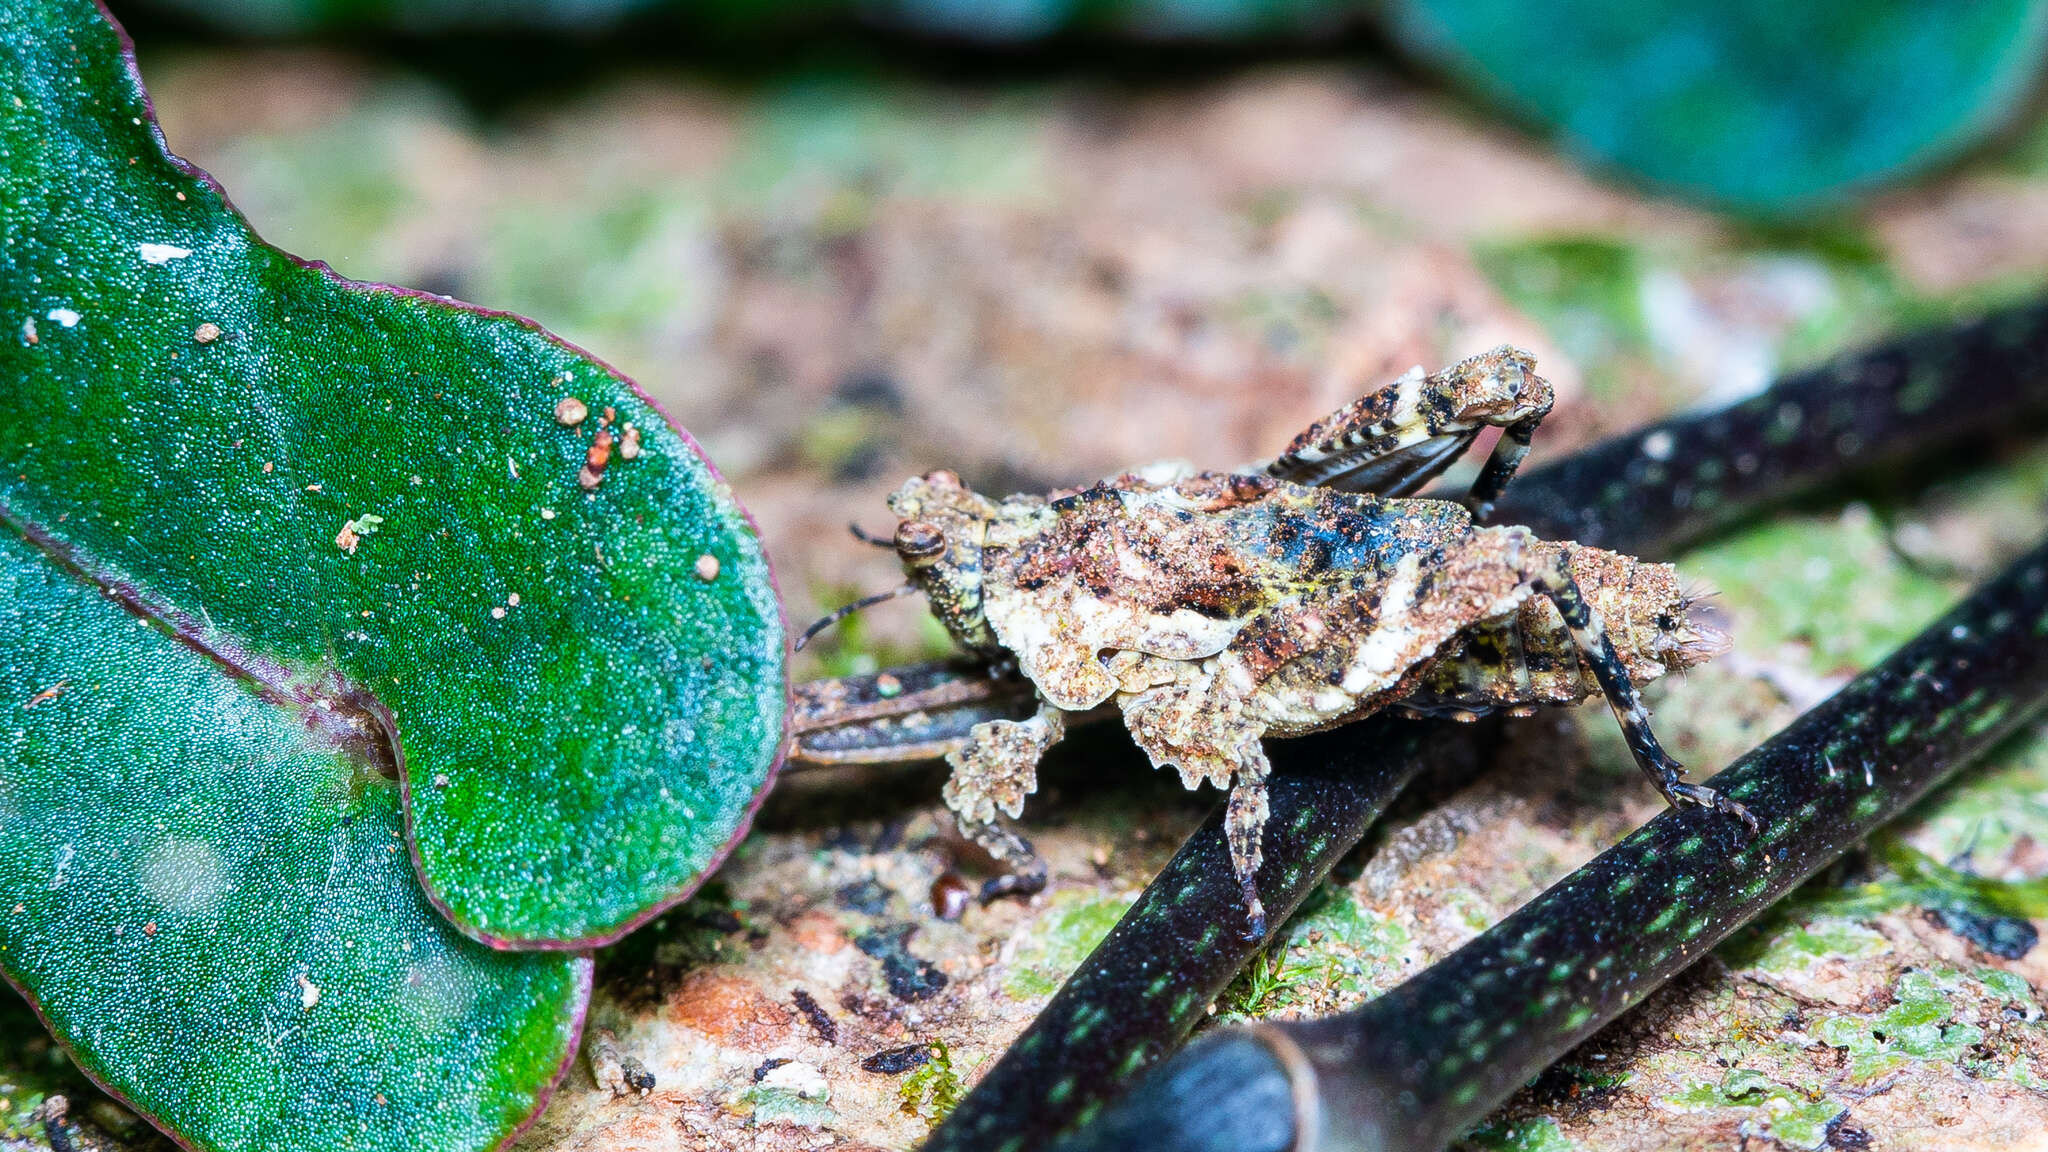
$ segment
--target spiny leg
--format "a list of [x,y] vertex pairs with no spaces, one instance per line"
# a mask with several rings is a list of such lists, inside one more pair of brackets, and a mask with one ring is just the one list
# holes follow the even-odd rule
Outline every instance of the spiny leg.
[[1596,610],[1584,596],[1558,551],[1545,548],[1525,572],[1531,588],[1553,602],[1618,720],[1638,767],[1649,777],[1672,806],[1689,803],[1737,816],[1754,832],[1760,827],[1757,820],[1743,805],[1709,787],[1682,780],[1682,765],[1665,753],[1650,727],[1649,715]]
[[1047,882],[1047,868],[1043,859],[1038,856],[1030,842],[1004,823],[997,821],[977,824],[956,813],[956,823],[962,835],[981,848],[1004,869],[1002,873],[984,881],[977,896],[984,905],[1009,895],[1029,897],[1043,890]]
[[1528,453],[1535,432],[1548,408],[1523,419],[1507,425],[1491,451],[1481,472],[1476,478],[1464,501],[1475,521],[1483,522],[1490,518],[1494,507]]
[[1262,861],[1262,834],[1269,812],[1267,785],[1270,763],[1260,743],[1254,739],[1239,755],[1238,771],[1226,805],[1225,829],[1233,870],[1240,886],[1247,918],[1243,939],[1255,941],[1264,938],[1267,930],[1266,915],[1257,890],[1255,874]]
[[976,724],[970,731],[968,745],[946,756],[952,771],[941,792],[963,835],[982,848],[1007,871],[983,884],[980,897],[985,902],[1010,894],[1028,895],[1044,889],[1047,869],[1024,838],[999,821],[999,813],[1013,818],[1021,814],[1025,797],[1036,791],[1036,768],[1045,751],[1064,735],[1064,712],[1042,701],[1036,714],[1025,721],[996,720]]

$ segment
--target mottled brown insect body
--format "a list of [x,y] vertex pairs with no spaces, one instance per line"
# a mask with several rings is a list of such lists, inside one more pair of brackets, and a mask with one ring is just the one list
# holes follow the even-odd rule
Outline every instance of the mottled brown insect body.
[[1231,790],[1227,829],[1253,932],[1265,929],[1253,882],[1266,806],[1264,737],[1302,735],[1394,706],[1416,714],[1463,716],[1606,696],[1642,765],[1668,797],[1747,813],[1710,790],[1684,782],[1651,733],[1634,685],[1711,656],[1718,638],[1687,620],[1688,603],[1671,568],[1573,544],[1539,541],[1525,528],[1480,526],[1461,503],[1345,490],[1353,483],[1406,492],[1449,463],[1489,423],[1505,430],[1468,503],[1486,507],[1511,475],[1551,397],[1525,355],[1504,348],[1426,378],[1419,371],[1331,416],[1258,472],[1222,473],[1153,468],[1069,492],[989,500],[942,471],[909,481],[890,500],[900,523],[893,541],[912,581],[961,645],[1014,668],[1036,686],[1042,706],[1032,719],[977,724],[966,747],[953,753],[945,796],[968,834],[1020,870],[1034,865],[1027,846],[996,819],[1019,814],[1043,752],[1063,735],[1065,715],[1114,703],[1155,766],[1174,766],[1190,788],[1204,781]]

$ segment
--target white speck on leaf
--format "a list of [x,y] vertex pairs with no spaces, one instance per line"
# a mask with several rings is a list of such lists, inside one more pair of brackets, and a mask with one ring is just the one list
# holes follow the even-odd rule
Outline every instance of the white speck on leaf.
[[310,1012],[318,1003],[321,997],[321,989],[316,985],[305,975],[301,974],[295,978],[297,984],[300,990],[300,998],[303,1010]]
[[193,252],[189,249],[169,244],[144,242],[138,245],[138,253],[145,262],[154,265],[162,265],[171,261],[189,257]]
[[68,329],[76,326],[82,318],[80,313],[68,308],[61,307],[51,309],[46,313],[47,319],[57,322],[63,327]]
[[362,537],[373,534],[384,521],[383,517],[374,514],[366,513],[345,523],[335,539],[336,545],[351,556],[355,553]]
[[217,851],[207,843],[194,839],[169,838],[151,851],[143,860],[138,878],[144,891],[165,910],[182,916],[211,915],[217,910],[222,899],[233,887]]

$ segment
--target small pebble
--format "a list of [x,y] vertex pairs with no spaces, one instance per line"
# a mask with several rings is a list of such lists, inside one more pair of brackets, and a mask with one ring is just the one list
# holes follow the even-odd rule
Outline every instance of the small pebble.
[[444,789],[448,787],[450,783],[450,779],[448,775],[444,773],[437,773],[432,780],[433,787],[437,789]]
[[715,579],[719,575],[721,568],[720,563],[716,557],[707,553],[699,556],[694,565],[694,572],[699,579],[707,583]]
[[628,422],[623,427],[619,450],[619,454],[623,460],[635,460],[641,453],[640,432],[632,423]]
[[211,322],[204,322],[196,328],[193,335],[195,342],[202,344],[209,344],[220,337],[222,330],[215,324]]
[[759,1080],[765,1087],[782,1089],[805,1099],[822,1100],[829,1098],[829,1086],[819,1069],[807,1063],[791,1061],[770,1070]]
[[573,427],[579,424],[589,416],[589,410],[586,404],[576,397],[565,397],[555,405],[554,412],[557,422],[564,426]]
[[957,873],[948,870],[937,877],[931,885],[930,898],[935,915],[941,920],[952,921],[959,919],[971,902],[972,889]]
[[504,619],[507,613],[503,606],[494,606],[491,610],[491,615],[493,619]]
[[877,676],[876,682],[876,689],[878,694],[885,699],[894,698],[902,692],[903,687],[899,678],[889,673],[882,673]]
[[508,606],[517,607],[521,602],[520,594],[515,592],[508,595]]

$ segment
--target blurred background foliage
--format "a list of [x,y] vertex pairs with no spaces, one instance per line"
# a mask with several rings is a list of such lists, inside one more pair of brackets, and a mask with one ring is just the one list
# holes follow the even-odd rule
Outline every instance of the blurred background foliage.
[[522,31],[631,39],[691,51],[723,44],[773,48],[798,38],[877,31],[961,46],[1053,49],[1077,42],[1265,48],[1319,44],[1392,55],[1451,78],[1501,109],[1549,133],[1574,154],[1650,185],[1745,213],[1782,218],[1951,159],[1987,132],[2007,123],[2039,74],[2048,9],[2040,0],[1828,0],[1799,4],[1752,0],[1699,4],[1678,0],[1378,0],[237,0],[147,0],[150,6],[241,36],[300,36],[325,33],[419,36]]

